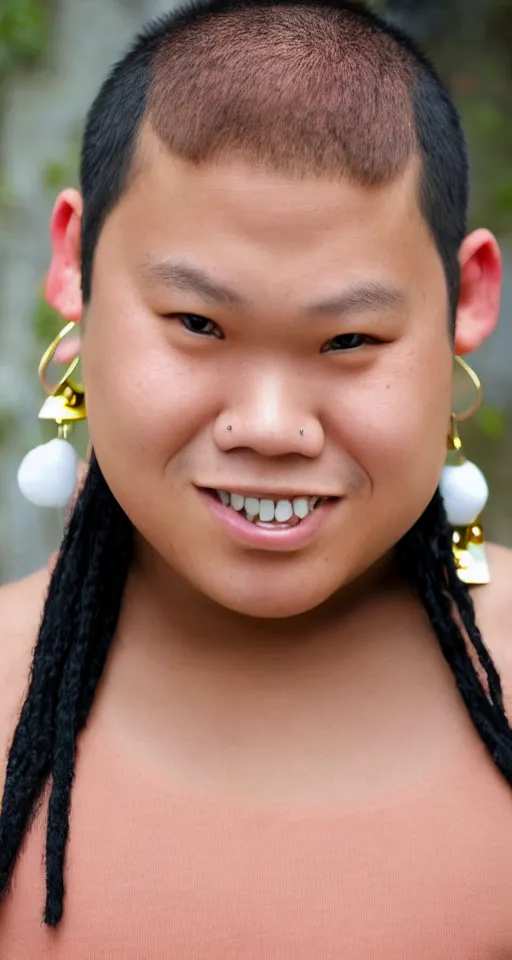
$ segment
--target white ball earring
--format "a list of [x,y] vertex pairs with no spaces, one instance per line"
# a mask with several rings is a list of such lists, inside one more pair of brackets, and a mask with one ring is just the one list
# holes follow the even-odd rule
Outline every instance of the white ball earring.
[[58,428],[58,436],[48,443],[36,447],[26,455],[18,470],[18,486],[24,497],[35,506],[57,508],[66,506],[74,492],[77,480],[78,455],[68,439],[73,425],[87,418],[83,387],[72,380],[72,375],[79,361],[78,357],[71,363],[64,376],[56,386],[50,385],[45,376],[60,342],[76,325],[70,322],[59,334],[42,357],[39,367],[39,378],[49,396],[39,414],[39,419],[54,421]]
[[453,529],[452,538],[453,548],[458,574],[461,580],[469,585],[482,585],[490,582],[490,572],[486,554],[484,532],[480,517],[488,501],[489,489],[485,477],[480,469],[464,457],[462,441],[458,432],[457,424],[473,415],[479,408],[483,399],[483,392],[481,382],[474,370],[458,356],[456,360],[464,372],[469,376],[477,390],[477,399],[464,413],[452,416],[452,426],[448,441],[448,458],[440,479],[439,489],[444,501],[448,521]]

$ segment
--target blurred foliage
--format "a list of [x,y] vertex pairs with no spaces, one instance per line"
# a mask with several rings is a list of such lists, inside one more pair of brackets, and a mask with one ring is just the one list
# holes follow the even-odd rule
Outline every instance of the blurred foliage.
[[4,212],[16,210],[19,205],[19,200],[16,196],[14,191],[4,171],[0,167],[0,207]]
[[81,143],[81,127],[70,136],[64,155],[53,158],[47,164],[43,171],[42,180],[43,189],[48,192],[52,198],[60,191],[67,187],[79,187],[79,166]]
[[9,442],[16,429],[16,420],[15,416],[12,412],[5,410],[0,410],[0,447]]
[[10,73],[17,69],[29,67],[38,61],[45,49],[49,36],[50,25],[49,6],[48,0],[2,0],[0,11],[0,83]]
[[66,162],[59,160],[53,160],[48,163],[43,173],[43,184],[46,189],[56,193],[61,189],[61,185],[65,182],[67,175],[67,166]]
[[[5,84],[9,77],[19,71],[28,69],[38,63],[46,50],[50,35],[50,17],[53,0],[0,0],[0,107],[2,100],[2,95]],[[4,215],[18,208],[19,202],[4,172],[0,167],[0,209]]]
[[503,415],[488,404],[484,404],[478,412],[475,418],[476,423],[484,435],[492,440],[500,440],[505,434],[505,419]]

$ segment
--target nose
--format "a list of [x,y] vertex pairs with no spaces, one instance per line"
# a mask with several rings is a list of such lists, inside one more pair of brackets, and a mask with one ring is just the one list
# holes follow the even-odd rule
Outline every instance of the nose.
[[267,369],[249,377],[245,377],[239,387],[236,400],[232,397],[217,417],[214,428],[214,436],[217,446],[224,452],[239,448],[249,449],[267,457],[276,457],[297,454],[310,458],[317,458],[322,452],[325,442],[324,430],[318,416],[314,413],[312,399],[303,384],[281,374]]

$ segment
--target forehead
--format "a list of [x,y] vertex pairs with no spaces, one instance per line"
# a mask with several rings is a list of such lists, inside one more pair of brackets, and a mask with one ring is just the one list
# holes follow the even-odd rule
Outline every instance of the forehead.
[[106,232],[135,266],[136,258],[197,255],[210,268],[221,262],[225,271],[236,268],[294,270],[306,269],[307,274],[333,269],[359,273],[367,270],[416,271],[421,267],[439,272],[441,265],[435,246],[419,207],[419,163],[414,162],[393,182],[379,186],[367,186],[344,179],[337,180],[290,177],[253,164],[240,157],[230,156],[212,163],[194,165],[168,152],[155,135],[144,131],[132,181],[106,226]]

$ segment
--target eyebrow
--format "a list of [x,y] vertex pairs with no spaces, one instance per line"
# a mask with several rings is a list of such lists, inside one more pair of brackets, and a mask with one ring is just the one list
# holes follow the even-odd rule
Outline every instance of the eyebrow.
[[406,307],[408,300],[405,292],[390,284],[377,281],[364,281],[349,288],[345,291],[322,302],[310,306],[307,310],[309,314],[317,316],[324,316],[355,313],[369,310],[375,312]]
[[[164,285],[179,290],[196,294],[208,301],[233,306],[250,306],[249,300],[236,291],[218,281],[199,268],[178,260],[169,259],[161,261],[146,260],[142,268],[142,276],[150,286]],[[305,307],[305,314],[311,316],[329,316],[366,311],[382,311],[392,308],[403,308],[409,300],[403,291],[391,284],[378,281],[365,281],[355,284],[346,290],[323,301]]]
[[247,300],[239,294],[216,280],[200,269],[177,260],[167,260],[156,262],[149,260],[143,265],[142,272],[144,279],[152,286],[163,285],[187,292],[196,293],[204,299],[210,301],[235,306],[247,305]]

